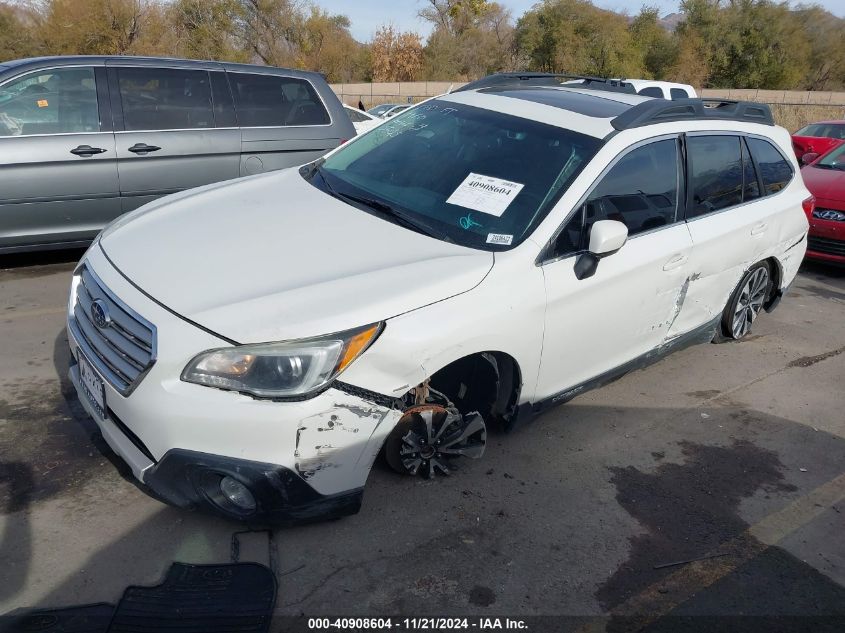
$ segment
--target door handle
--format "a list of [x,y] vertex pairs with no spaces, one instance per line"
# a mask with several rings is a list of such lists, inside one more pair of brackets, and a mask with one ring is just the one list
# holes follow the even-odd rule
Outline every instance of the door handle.
[[70,153],[78,156],[90,156],[106,152],[107,150],[102,148],[92,147],[88,145],[81,145],[71,150],[70,149]]
[[768,225],[765,223],[760,223],[756,225],[751,229],[751,235],[759,235],[763,233],[767,230]]
[[138,154],[144,154],[161,150],[161,147],[153,145],[148,145],[144,143],[137,143],[128,149],[128,151]]
[[663,270],[666,271],[672,270],[681,266],[687,262],[688,256],[684,254],[680,254],[675,256],[666,262],[663,267]]

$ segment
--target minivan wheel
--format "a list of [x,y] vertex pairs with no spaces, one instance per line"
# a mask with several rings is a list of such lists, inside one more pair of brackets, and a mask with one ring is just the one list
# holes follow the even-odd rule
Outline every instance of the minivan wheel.
[[766,262],[761,262],[751,267],[743,277],[728,303],[723,314],[719,331],[713,341],[718,343],[733,340],[740,340],[748,334],[754,321],[763,309],[765,303],[770,295],[772,282],[769,266]]
[[428,478],[433,478],[436,471],[449,475],[454,466],[453,461],[459,457],[480,458],[484,453],[487,435],[485,422],[477,412],[462,415],[454,408],[428,403],[408,409],[385,441],[384,450],[386,461],[396,472],[414,476],[421,473]]

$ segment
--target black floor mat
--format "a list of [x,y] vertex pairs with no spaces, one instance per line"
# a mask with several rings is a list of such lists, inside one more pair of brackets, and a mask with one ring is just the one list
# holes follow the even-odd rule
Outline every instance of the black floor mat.
[[172,633],[267,633],[276,597],[276,579],[267,567],[254,563],[242,563],[218,565],[192,565],[173,563],[163,584],[153,587],[128,587],[118,605],[108,629],[108,633],[157,633],[161,631]]
[[30,611],[16,615],[11,614],[0,619],[0,632],[5,633],[29,633],[33,632],[54,633],[106,633],[115,607],[110,604],[101,603],[97,604],[69,607],[61,609],[53,609]]

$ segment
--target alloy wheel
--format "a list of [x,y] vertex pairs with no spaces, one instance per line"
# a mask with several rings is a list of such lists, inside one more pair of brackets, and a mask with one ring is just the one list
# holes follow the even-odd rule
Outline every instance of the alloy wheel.
[[767,268],[761,266],[751,273],[743,286],[736,303],[733,317],[731,334],[734,339],[740,339],[748,333],[753,322],[759,314],[766,299],[769,283],[769,274]]
[[462,416],[457,410],[437,405],[423,405],[409,410],[397,426],[404,431],[396,453],[387,456],[391,466],[410,475],[421,474],[432,479],[437,471],[448,475],[454,467],[451,460],[458,457],[479,458],[484,454],[486,442],[486,426],[482,417],[476,412]]

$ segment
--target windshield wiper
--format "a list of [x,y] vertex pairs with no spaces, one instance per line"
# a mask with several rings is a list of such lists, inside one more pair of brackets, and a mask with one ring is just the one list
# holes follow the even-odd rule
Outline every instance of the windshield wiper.
[[391,217],[395,222],[422,234],[449,242],[452,242],[451,238],[427,224],[415,218],[380,200],[368,197],[338,191],[333,188],[323,173],[319,166],[315,169],[320,175],[330,195],[340,199],[344,199],[367,207],[372,210]]

